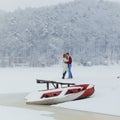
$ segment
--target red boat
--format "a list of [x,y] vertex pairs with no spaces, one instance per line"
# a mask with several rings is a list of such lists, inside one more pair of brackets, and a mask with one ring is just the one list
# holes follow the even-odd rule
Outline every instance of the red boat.
[[[37,80],[37,84],[38,83],[44,84],[43,83],[47,85],[47,89],[45,90],[39,90],[35,92],[33,92],[29,94],[25,97],[26,103],[38,104],[42,104],[47,105],[60,103],[70,101],[77,100],[89,97],[94,94],[95,88],[94,90],[94,85],[90,84],[80,84],[76,85],[75,83],[69,83],[59,82],[48,80]],[[51,89],[50,86],[51,84],[54,88]]]

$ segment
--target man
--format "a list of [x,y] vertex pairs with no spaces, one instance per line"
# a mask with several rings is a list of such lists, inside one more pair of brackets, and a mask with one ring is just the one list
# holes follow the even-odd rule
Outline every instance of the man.
[[72,64],[72,57],[68,54],[70,53],[66,53],[68,57],[68,62],[64,62],[68,64],[68,79],[72,79],[73,78],[71,70]]

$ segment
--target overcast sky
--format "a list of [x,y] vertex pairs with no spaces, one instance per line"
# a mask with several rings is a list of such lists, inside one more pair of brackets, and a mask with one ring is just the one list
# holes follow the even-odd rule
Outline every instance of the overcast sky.
[[[3,10],[8,11],[12,11],[18,8],[34,7],[39,7],[44,6],[53,5],[61,3],[69,2],[70,1],[75,1],[73,0],[0,0],[0,9]],[[114,1],[120,1],[120,0],[111,0]]]

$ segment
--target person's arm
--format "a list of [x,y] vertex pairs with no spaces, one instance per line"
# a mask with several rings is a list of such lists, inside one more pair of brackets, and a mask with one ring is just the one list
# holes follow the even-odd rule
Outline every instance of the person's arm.
[[64,58],[63,61],[65,63],[69,62],[68,61],[68,59]]

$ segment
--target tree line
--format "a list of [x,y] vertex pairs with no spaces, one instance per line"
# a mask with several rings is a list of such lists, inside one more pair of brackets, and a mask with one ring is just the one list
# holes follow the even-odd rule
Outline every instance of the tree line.
[[30,67],[49,66],[54,64],[58,64],[61,60],[63,53],[68,52],[72,55],[74,62],[84,65],[96,65],[105,64],[103,65],[120,63],[120,33],[119,35],[120,29],[119,25],[120,23],[120,4],[114,2],[110,2],[102,0],[76,0],[76,1],[64,4],[54,6],[38,8],[27,8],[23,10],[22,9],[18,9],[13,12],[8,12],[0,11],[0,67],[8,67],[25,65]]

